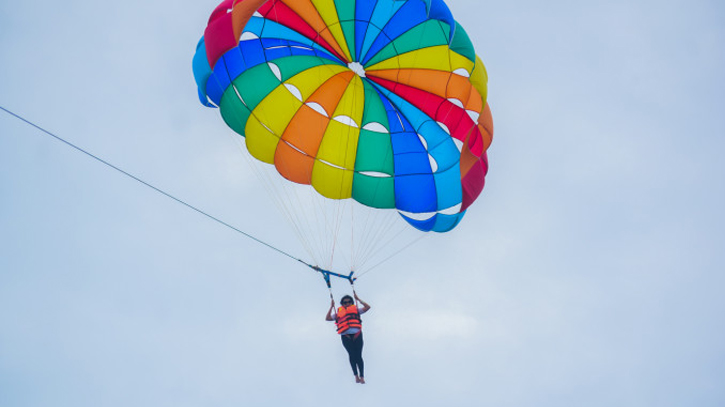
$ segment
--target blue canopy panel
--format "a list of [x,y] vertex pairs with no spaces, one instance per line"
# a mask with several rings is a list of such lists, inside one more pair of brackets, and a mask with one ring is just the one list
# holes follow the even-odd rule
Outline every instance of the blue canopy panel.
[[364,31],[366,32],[360,52],[356,55],[367,55],[368,51],[387,23],[405,3],[401,1],[384,0],[380,0],[375,2],[374,9],[368,23],[368,19],[361,18],[356,16],[357,20],[365,23],[369,27]]
[[431,168],[428,153],[422,144],[414,128],[400,111],[385,96],[381,95],[381,100],[385,108],[388,118],[394,163],[394,183],[396,208],[407,212],[416,213],[432,212],[436,211],[437,203],[435,181]]
[[355,20],[355,55],[362,55],[364,43],[376,3],[371,1],[356,1]]
[[416,220],[401,213],[400,215],[411,225],[417,229],[426,232],[432,231],[442,233],[447,232],[455,228],[462,219],[466,212],[464,211],[460,213],[451,215],[445,214],[437,213],[430,218],[425,220]]
[[443,130],[431,117],[409,102],[399,96],[384,88],[380,87],[381,91],[411,124],[418,134],[425,142],[427,151],[438,164],[440,169],[446,169],[458,163],[460,159],[460,153],[453,140],[450,135]]
[[192,61],[192,66],[195,79],[197,86],[199,100],[204,106],[211,107],[217,107],[208,102],[207,93],[207,82],[212,73],[212,69],[209,65],[206,51],[206,47],[203,35],[197,45],[196,51]]
[[[462,214],[440,213],[454,210],[462,203],[463,197],[460,167],[460,152],[452,138],[431,118],[412,104],[374,82],[369,82],[374,86],[381,96],[388,118],[394,156],[396,208],[400,211],[415,214],[430,214],[431,218],[425,220],[417,219],[401,214],[412,226],[424,231],[444,232],[454,228],[462,218]],[[435,172],[432,165],[431,161],[435,161]]]
[[364,65],[391,42],[412,28],[426,21],[428,17],[425,3],[421,1],[408,1],[397,11],[382,29],[382,33],[378,35],[376,39],[367,51],[366,49],[365,55],[360,62]]
[[[460,168],[460,152],[450,135],[421,110],[388,90],[372,83],[380,93],[388,115],[393,146],[396,181],[396,191],[400,183],[401,196],[396,193],[396,207],[406,212],[417,213],[434,212],[449,209],[462,203],[463,197]],[[433,174],[433,190],[418,191],[408,200],[401,195],[408,192],[409,188],[430,188],[430,178],[410,177],[410,175]],[[431,193],[435,194],[435,205],[430,201],[432,197]],[[424,201],[410,202],[414,199],[425,199]],[[432,167],[431,161],[435,161],[436,169]],[[407,175],[399,179],[397,175]],[[417,187],[414,183],[421,183]]]
[[429,5],[428,11],[429,9],[428,15],[430,19],[435,19],[443,21],[447,23],[450,28],[449,37],[449,45],[452,40],[454,36],[457,24],[450,10],[443,0],[425,0]]

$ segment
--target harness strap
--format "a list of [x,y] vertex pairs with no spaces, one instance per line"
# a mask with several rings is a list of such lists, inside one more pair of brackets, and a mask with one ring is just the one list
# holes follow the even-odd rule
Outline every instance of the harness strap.
[[327,273],[321,272],[322,276],[325,281],[328,288],[329,294],[332,301],[334,302],[334,297],[332,292],[331,287],[330,275]]
[[360,307],[359,306],[356,293],[354,284],[355,278],[351,278],[354,273],[354,271],[353,270],[350,274],[349,282],[350,282],[353,294],[353,298],[355,303],[355,305],[358,310],[358,317],[361,322],[363,321],[359,312]]

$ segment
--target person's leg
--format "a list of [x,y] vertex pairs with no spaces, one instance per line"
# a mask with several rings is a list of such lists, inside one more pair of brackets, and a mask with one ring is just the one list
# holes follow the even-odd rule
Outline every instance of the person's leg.
[[353,353],[351,356],[351,360],[355,360],[356,365],[359,372],[359,377],[361,378],[361,382],[364,383],[364,362],[362,356],[362,352],[364,343],[363,338],[362,332],[360,332],[353,337],[353,347],[352,345]]
[[357,367],[355,356],[356,352],[353,337],[353,335],[341,335],[342,343],[348,354],[351,367],[356,378],[359,377]]

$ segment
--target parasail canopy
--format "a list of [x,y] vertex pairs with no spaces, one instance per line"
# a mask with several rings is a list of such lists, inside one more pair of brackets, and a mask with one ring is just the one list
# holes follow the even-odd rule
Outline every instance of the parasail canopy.
[[367,207],[397,211],[411,225],[422,231],[447,232],[456,226],[483,189],[488,168],[487,149],[491,143],[493,130],[491,113],[487,103],[487,73],[463,27],[456,22],[443,0],[225,0],[213,11],[192,63],[201,102],[208,107],[218,107],[226,124],[244,138],[247,150],[256,160],[273,165],[279,175],[290,182],[311,186],[319,195],[334,200],[351,199]]

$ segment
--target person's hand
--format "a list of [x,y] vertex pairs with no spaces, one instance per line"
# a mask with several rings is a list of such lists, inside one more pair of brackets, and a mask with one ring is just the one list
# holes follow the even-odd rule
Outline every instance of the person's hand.
[[354,293],[354,298],[359,301],[361,301],[355,292]]
[[331,299],[331,308],[334,308],[335,304],[335,303],[334,299]]

